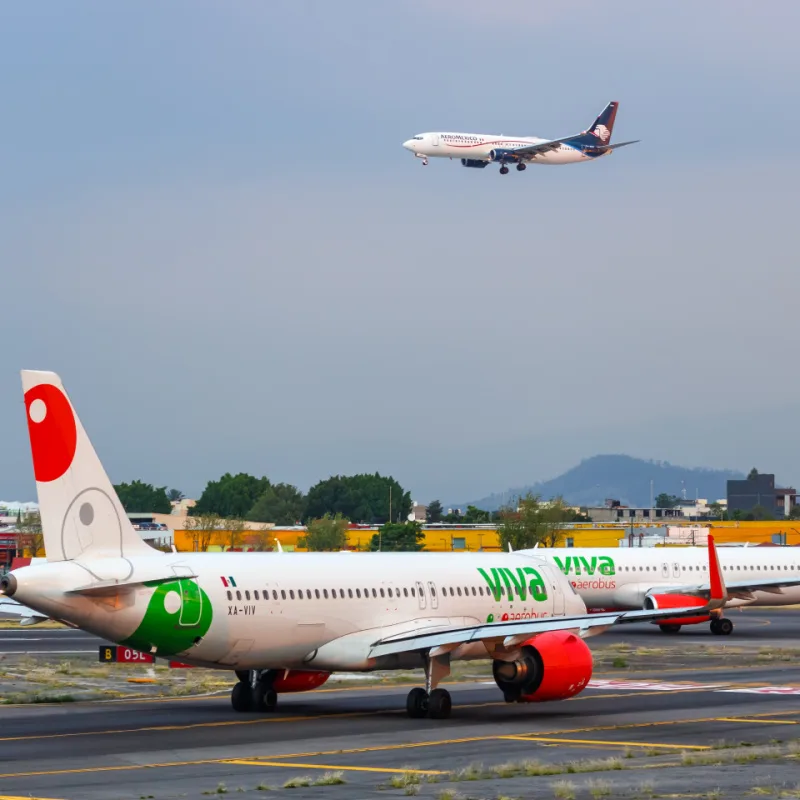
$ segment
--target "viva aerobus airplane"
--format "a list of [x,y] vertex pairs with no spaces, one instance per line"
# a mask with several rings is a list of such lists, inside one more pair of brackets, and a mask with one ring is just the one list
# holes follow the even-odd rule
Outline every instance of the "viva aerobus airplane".
[[427,166],[429,158],[458,158],[464,167],[482,169],[494,161],[500,164],[499,174],[509,174],[508,164],[515,164],[518,171],[524,171],[529,163],[556,165],[589,161],[611,154],[615,149],[641,141],[635,140],[614,144],[610,143],[619,102],[611,101],[586,131],[559,139],[543,139],[535,137],[509,137],[504,135],[442,132],[431,132],[418,134],[403,143],[403,147],[410,151]]
[[23,371],[23,390],[47,561],[15,569],[0,580],[0,591],[31,610],[120,644],[161,657],[175,656],[192,666],[234,670],[238,679],[230,696],[235,711],[272,711],[279,693],[310,690],[324,684],[331,672],[425,668],[425,687],[412,688],[406,702],[410,717],[447,718],[451,708],[450,694],[439,686],[454,660],[492,659],[494,679],[508,702],[537,702],[570,698],[586,688],[592,673],[592,654],[583,639],[616,625],[709,613],[723,604],[727,594],[712,541],[707,549],[710,597],[700,610],[697,606],[591,614],[563,572],[535,554],[376,553],[364,554],[322,553],[165,553],[151,549],[134,530],[56,373]]
[[[672,546],[653,548],[536,548],[520,552],[536,555],[553,565],[565,575],[590,610],[663,609],[695,605],[703,611],[695,616],[676,620],[655,620],[663,633],[678,633],[682,625],[709,623],[711,632],[718,635],[731,635],[734,624],[719,611],[711,612],[705,610],[711,587],[706,548]],[[727,588],[726,608],[800,604],[800,548],[758,547],[722,547],[718,553]]]

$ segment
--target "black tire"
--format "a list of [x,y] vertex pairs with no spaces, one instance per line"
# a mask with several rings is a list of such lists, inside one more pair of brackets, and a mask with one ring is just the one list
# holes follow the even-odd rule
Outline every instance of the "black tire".
[[659,627],[662,633],[669,634],[678,634],[682,626],[678,624],[660,624]]
[[526,164],[522,163],[518,163],[516,167],[517,171],[524,171],[526,168]]
[[727,618],[722,618],[717,621],[719,635],[729,635],[733,632],[734,626],[731,620]]
[[406,705],[408,716],[412,718],[422,718],[428,715],[429,699],[428,693],[423,689],[418,687],[413,689],[408,693]]
[[234,710],[241,713],[249,712],[253,710],[253,700],[252,691],[250,685],[240,681],[234,685],[231,695],[231,704]]
[[499,172],[503,175],[508,174],[509,171],[507,167],[504,166],[500,168]]
[[448,691],[444,689],[436,689],[432,691],[428,700],[428,714],[431,719],[445,719],[450,716],[452,705],[451,697]]
[[257,684],[253,692],[252,700],[253,704],[253,709],[258,712],[267,713],[274,711],[277,705],[278,696],[276,692],[268,686],[263,684]]

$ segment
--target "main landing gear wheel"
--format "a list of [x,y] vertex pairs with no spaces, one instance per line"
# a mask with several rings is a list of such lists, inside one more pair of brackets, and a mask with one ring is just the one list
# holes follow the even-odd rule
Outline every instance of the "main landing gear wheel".
[[408,695],[406,705],[408,716],[412,718],[422,718],[427,716],[429,704],[429,694],[423,689],[418,687],[411,690]]
[[518,171],[524,171],[526,168],[526,164],[521,162],[516,165],[517,172]]
[[231,695],[231,703],[234,710],[240,713],[249,712],[253,707],[253,694],[249,682],[238,681],[234,686]]
[[710,629],[713,634],[718,635],[724,635],[726,636],[731,634],[734,628],[734,626],[731,620],[727,618],[720,618],[718,619],[713,619],[710,624]]
[[427,717],[434,719],[445,719],[449,717],[452,709],[452,702],[449,692],[444,689],[435,689],[429,694],[423,689],[418,687],[411,690],[408,695],[406,705],[408,716],[415,719]]
[[499,170],[500,174],[504,175],[508,174],[509,170],[507,166],[503,165],[504,166],[501,166]]
[[252,702],[253,710],[259,712],[271,712],[276,709],[278,697],[276,692],[266,684],[258,683],[252,691]]
[[678,624],[660,624],[659,627],[662,633],[669,634],[675,634],[679,632],[682,626]]

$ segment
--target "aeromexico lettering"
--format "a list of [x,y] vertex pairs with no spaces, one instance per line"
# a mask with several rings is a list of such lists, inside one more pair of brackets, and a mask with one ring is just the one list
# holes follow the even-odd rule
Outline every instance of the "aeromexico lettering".
[[547,591],[543,580],[539,572],[531,567],[516,567],[516,573],[509,568],[493,568],[488,571],[478,567],[478,571],[486,582],[491,593],[498,602],[503,595],[501,591],[503,584],[507,591],[506,596],[511,597],[513,592],[523,601],[527,599],[529,593],[532,600],[536,602],[541,602],[547,600]]
[[563,559],[554,555],[554,561],[562,572],[568,577],[572,574],[577,576],[586,575],[591,576],[598,574],[605,576],[612,576],[616,574],[615,565],[612,558],[605,556],[586,558],[582,556],[573,557],[569,555]]

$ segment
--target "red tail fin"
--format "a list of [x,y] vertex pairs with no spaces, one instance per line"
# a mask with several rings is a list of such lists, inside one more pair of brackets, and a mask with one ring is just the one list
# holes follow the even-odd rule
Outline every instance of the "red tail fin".
[[723,604],[728,598],[722,569],[720,565],[713,535],[708,535],[708,542],[709,573],[710,581],[710,602],[715,603],[718,607]]

